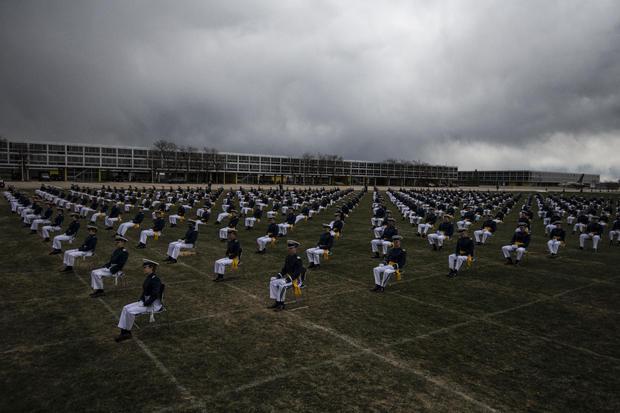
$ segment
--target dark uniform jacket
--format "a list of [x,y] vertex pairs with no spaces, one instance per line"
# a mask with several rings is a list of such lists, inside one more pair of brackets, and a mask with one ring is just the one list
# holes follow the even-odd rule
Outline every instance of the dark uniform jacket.
[[88,235],[85,240],[83,244],[78,248],[79,251],[83,251],[85,252],[90,251],[94,252],[97,243],[97,239],[96,235]]
[[387,255],[385,259],[385,265],[389,264],[390,262],[394,262],[393,266],[397,269],[403,268],[406,263],[406,250],[399,247],[397,248],[392,248]]
[[141,224],[144,219],[144,213],[142,212],[138,212],[134,218],[132,222],[135,224]]
[[597,235],[601,236],[603,231],[603,226],[599,223],[591,223],[587,225],[586,232],[589,233],[594,233],[592,234]]
[[164,229],[165,223],[164,219],[160,217],[161,218],[157,218],[154,220],[153,231],[158,232]]
[[196,241],[198,236],[198,232],[194,229],[188,229],[185,234],[183,239],[186,244],[194,244]]
[[474,243],[472,239],[468,237],[462,238],[464,237],[459,237],[456,244],[455,253],[457,255],[465,255],[474,256]]
[[238,216],[234,216],[230,218],[228,225],[229,228],[235,228],[237,225],[239,221],[239,217]]
[[280,273],[281,276],[286,276],[286,282],[292,282],[293,280],[298,279],[300,275],[303,270],[303,263],[301,258],[295,254],[293,255],[287,255],[284,265]]
[[239,241],[235,238],[236,239],[229,240],[227,246],[226,255],[229,259],[233,259],[234,258],[239,257],[240,253],[241,253],[241,249]]
[[316,246],[318,248],[326,250],[331,251],[333,244],[334,237],[328,232],[324,232],[320,237],[319,241]]
[[444,232],[442,233],[450,238],[453,235],[454,231],[454,225],[450,222],[443,222],[438,226],[438,231]]
[[335,220],[332,226],[332,230],[339,233],[342,230],[343,226],[343,222],[341,221],[339,221]]
[[155,300],[160,298],[161,292],[161,281],[159,277],[154,272],[147,276],[143,284],[142,288],[143,290],[139,300],[143,302],[144,306],[148,306],[152,305]]
[[384,229],[382,236],[383,240],[388,241],[392,241],[392,237],[396,235],[398,235],[398,231],[396,227],[392,226],[389,226]]
[[60,214],[56,216],[54,220],[53,226],[58,226],[59,228],[62,224],[64,220],[64,214]]
[[114,274],[121,270],[124,266],[128,258],[128,252],[125,247],[115,248],[110,260],[104,267],[109,269],[112,274]]
[[521,243],[523,248],[527,248],[528,247],[531,240],[531,236],[529,232],[520,231],[514,233],[512,238],[511,240],[511,244]]
[[268,226],[266,233],[267,236],[275,237],[278,233],[279,231],[277,224],[273,223]]
[[550,235],[550,239],[556,239],[561,241],[565,241],[565,239],[566,233],[564,229],[560,228],[555,228],[551,231]]
[[68,229],[66,230],[65,235],[74,236],[76,235],[78,230],[79,230],[80,224],[78,221],[72,221],[69,225]]
[[492,233],[494,233],[496,231],[497,225],[494,220],[488,220],[484,222],[481,228],[483,229],[487,229]]

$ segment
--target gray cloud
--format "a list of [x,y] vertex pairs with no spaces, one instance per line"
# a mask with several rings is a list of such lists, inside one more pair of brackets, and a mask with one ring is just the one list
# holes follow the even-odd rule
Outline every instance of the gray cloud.
[[430,2],[288,1],[238,2],[178,1],[61,1],[8,1],[0,3],[0,52],[4,63],[0,68],[0,133],[9,137],[45,141],[76,141],[147,145],[162,137],[198,147],[215,147],[223,151],[298,154],[308,151],[340,154],[346,158],[379,160],[391,157],[452,164],[465,168],[484,164],[486,168],[523,167],[569,170],[577,167],[618,179],[618,168],[609,150],[620,137],[620,3],[613,1],[446,1]]

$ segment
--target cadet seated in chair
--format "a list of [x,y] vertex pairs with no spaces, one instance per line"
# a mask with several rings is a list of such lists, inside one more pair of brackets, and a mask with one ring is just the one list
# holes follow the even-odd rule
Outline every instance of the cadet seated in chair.
[[296,295],[300,293],[300,289],[302,285],[301,275],[303,274],[304,270],[302,259],[297,254],[297,248],[300,244],[293,240],[287,240],[288,253],[283,268],[275,277],[271,277],[270,282],[270,298],[276,301],[268,308],[272,308],[277,312],[284,310],[285,304],[285,298],[287,289],[294,287]]
[[141,223],[144,219],[143,206],[138,206],[136,215],[132,221],[121,223],[118,227],[117,231],[117,235],[124,237],[128,229],[132,227],[139,228]]
[[89,296],[93,298],[104,296],[103,282],[102,277],[106,277],[113,276],[122,270],[128,258],[128,252],[125,247],[127,239],[118,235],[115,238],[115,244],[116,248],[113,253],[109,261],[101,268],[96,269],[91,272],[91,286],[95,291]]
[[603,227],[598,221],[598,216],[592,216],[592,222],[588,224],[585,232],[579,236],[579,241],[580,245],[579,248],[583,250],[584,246],[585,240],[593,240],[593,249],[595,253],[597,251],[598,243],[602,237]]
[[124,306],[120,316],[118,326],[121,330],[120,335],[114,339],[118,342],[131,338],[131,331],[136,315],[146,313],[152,311],[156,312],[160,310],[162,306],[161,299],[161,294],[162,284],[160,279],[155,272],[158,263],[147,259],[143,259],[143,273],[147,276],[142,287],[142,293],[138,301]]
[[448,277],[454,277],[458,275],[458,272],[464,262],[469,262],[473,259],[474,253],[474,243],[472,239],[468,237],[467,229],[463,229],[459,230],[460,236],[457,241],[455,249],[455,253],[449,256],[449,270]]
[[138,243],[137,248],[142,249],[146,247],[147,237],[154,236],[156,240],[162,235],[162,231],[165,225],[165,220],[161,216],[161,212],[158,210],[154,212],[156,217],[153,223],[153,228],[151,229],[141,231],[139,245]]
[[510,245],[503,246],[502,251],[506,260],[506,265],[512,265],[513,263],[512,259],[510,255],[511,251],[516,251],[516,260],[513,265],[518,265],[529,244],[531,240],[531,235],[527,229],[527,225],[523,222],[519,222],[519,230],[514,232],[511,241]]
[[76,236],[80,226],[80,224],[78,221],[78,214],[71,214],[72,219],[67,229],[64,234],[58,235],[54,237],[52,244],[53,251],[49,254],[52,255],[61,253],[61,245],[62,241],[72,241]]
[[261,254],[265,253],[265,249],[266,245],[270,242],[274,243],[278,233],[278,227],[275,223],[275,217],[271,217],[269,220],[269,225],[266,231],[266,235],[261,237],[257,238],[258,249],[255,253]]
[[227,249],[225,254],[225,258],[219,259],[215,262],[214,266],[214,270],[216,277],[213,281],[218,282],[223,281],[223,277],[226,265],[227,266],[231,264],[234,270],[238,264],[239,259],[242,251],[240,244],[237,238],[237,230],[228,227],[228,240]]
[[329,224],[323,224],[323,229],[325,231],[321,235],[316,247],[307,249],[306,251],[308,259],[310,263],[308,268],[320,269],[320,261],[321,255],[326,257],[330,254],[333,243],[334,237],[330,234],[331,228]]
[[449,239],[453,235],[454,231],[454,225],[450,222],[451,216],[449,215],[444,215],[442,224],[441,222],[436,233],[430,234],[428,236],[428,240],[434,251],[435,250],[442,250],[444,240]]
[[63,263],[67,266],[60,272],[68,272],[72,271],[75,259],[76,258],[86,256],[93,256],[97,243],[97,238],[96,236],[97,228],[93,226],[88,226],[88,235],[85,240],[83,244],[77,249],[73,249],[65,251],[63,259]]
[[387,225],[383,231],[381,238],[371,240],[371,249],[374,254],[373,258],[380,258],[378,248],[380,245],[382,248],[382,254],[384,257],[387,253],[387,249],[392,246],[392,241],[394,236],[398,235],[398,231],[394,225],[395,219],[390,217],[386,219]]
[[493,234],[497,230],[497,225],[495,221],[491,219],[487,219],[482,225],[481,230],[474,231],[474,235],[476,240],[477,245],[481,245],[486,243],[487,238]]
[[565,245],[565,238],[566,234],[565,230],[561,226],[561,221],[553,222],[554,227],[551,231],[549,240],[547,244],[550,254],[549,258],[556,258],[558,253],[559,247]]
[[189,249],[193,248],[198,236],[198,232],[196,229],[196,220],[188,220],[188,229],[185,234],[183,238],[173,242],[169,243],[167,254],[165,261],[172,264],[177,262],[178,257],[181,249]]
[[[392,274],[397,273],[399,281],[400,279],[400,271],[406,263],[406,250],[401,248],[401,240],[404,238],[398,234],[392,237],[394,245],[385,258],[385,262],[374,268],[373,271],[375,283],[375,287],[370,291],[379,292],[383,292],[387,283],[389,280]],[[382,279],[381,274],[383,274]]]

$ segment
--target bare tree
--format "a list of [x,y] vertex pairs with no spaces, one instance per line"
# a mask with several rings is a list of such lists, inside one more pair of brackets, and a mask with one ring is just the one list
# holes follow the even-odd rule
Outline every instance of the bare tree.
[[221,168],[221,164],[218,151],[214,148],[203,147],[204,152],[205,168],[208,173],[208,180],[213,183],[213,173],[215,173],[216,180],[218,180],[218,173]]
[[161,139],[157,141],[153,142],[155,162],[157,162],[157,158],[159,158],[159,163],[164,171],[169,174],[171,170],[175,167],[175,163],[176,153],[178,150],[178,146],[174,143]]

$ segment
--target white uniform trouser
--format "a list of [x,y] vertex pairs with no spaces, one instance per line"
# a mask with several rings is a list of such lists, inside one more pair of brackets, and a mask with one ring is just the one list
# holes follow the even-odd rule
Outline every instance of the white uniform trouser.
[[579,238],[580,246],[580,247],[584,247],[585,240],[592,240],[593,242],[593,248],[597,250],[598,243],[601,237],[599,235],[585,234],[581,234]]
[[419,224],[422,218],[421,216],[414,215],[410,215],[409,220],[411,225],[415,224]]
[[223,213],[218,214],[217,221],[219,222],[228,216],[228,213],[227,212],[223,212]]
[[74,264],[75,259],[81,257],[90,256],[94,255],[92,251],[80,251],[77,249],[73,249],[65,251],[63,259],[63,263],[68,266],[73,266]]
[[246,215],[250,212],[251,212],[251,208],[247,207],[242,207],[241,210],[241,214],[245,216]]
[[82,207],[80,210],[80,216],[85,217],[87,216],[89,212],[93,211],[95,211],[90,208],[86,207]]
[[159,238],[162,235],[160,231],[158,232],[155,231],[151,229],[147,229],[149,230],[145,230],[141,231],[140,236],[140,240],[139,242],[143,244],[146,244],[147,240],[148,237],[153,236],[157,233]]
[[474,231],[474,235],[476,242],[480,242],[484,244],[486,241],[488,237],[492,235],[491,231],[485,229],[481,229],[481,230]]
[[187,244],[182,240],[177,240],[179,241],[169,243],[167,253],[167,255],[175,259],[177,259],[179,255],[180,249],[188,249],[193,248],[193,244]]
[[37,230],[39,225],[42,224],[50,224],[50,220],[44,219],[36,219],[32,221],[30,228],[32,230]]
[[512,244],[514,245],[507,245],[502,247],[502,251],[505,258],[510,258],[510,252],[516,250],[516,258],[517,260],[521,260],[523,254],[526,250],[525,248],[516,244]]
[[229,227],[219,228],[219,235],[220,239],[226,239],[228,235],[228,231]]
[[575,222],[576,217],[574,216],[568,216],[567,219],[567,224],[569,225],[573,224],[574,220]]
[[619,242],[620,240],[620,230],[611,230],[609,233],[610,240],[612,241],[614,240],[614,236]]
[[153,302],[152,306],[145,307],[142,301],[135,302],[124,306],[119,319],[118,328],[126,330],[131,330],[135,319],[135,315],[147,313],[153,311],[159,311],[162,306],[161,301],[158,299]]
[[91,217],[91,222],[93,223],[97,222],[96,221],[99,217],[103,217],[104,219],[108,216],[105,214],[100,212],[98,213],[94,213]]
[[260,251],[264,250],[267,244],[268,243],[275,239],[269,236],[264,236],[262,237],[257,238],[257,242]]
[[71,242],[74,238],[74,236],[70,235],[62,234],[54,237],[53,240],[52,247],[55,249],[61,249],[61,245],[62,241],[69,241]]
[[279,232],[279,234],[283,235],[283,236],[287,234],[287,230],[293,226],[287,223],[280,223],[282,224],[278,224]]
[[227,266],[232,264],[233,260],[229,258],[227,258],[217,259],[214,265],[214,273],[217,274],[224,274],[225,268]]
[[434,245],[436,241],[438,246],[442,246],[445,239],[447,239],[447,236],[443,234],[438,233],[428,234],[428,240],[430,245]]
[[306,250],[308,261],[317,265],[319,265],[321,256],[325,253],[326,250],[318,248],[311,248]]
[[[391,265],[381,264],[373,269],[375,284],[384,287],[389,279],[396,271]],[[381,278],[381,274],[384,276]]]
[[552,224],[549,224],[545,226],[545,235],[546,235],[550,234],[552,230],[556,228],[556,226]]
[[139,229],[139,225],[134,223],[130,221],[130,222],[121,223],[118,227],[117,230],[117,234],[124,236],[128,229],[134,227],[132,226],[137,225]]
[[376,226],[381,226],[383,222],[383,218],[380,218],[375,217],[371,218],[371,225]]
[[267,218],[272,218],[276,216],[277,216],[277,212],[275,211],[268,211],[267,214]]
[[462,264],[468,260],[468,256],[462,255],[451,254],[450,256],[449,254],[449,267],[450,269],[458,271],[462,265]]
[[560,240],[556,239],[550,239],[547,243],[548,248],[551,254],[557,254],[558,252],[558,250],[562,243]]
[[292,286],[292,282],[287,283],[285,278],[271,277],[270,282],[270,298],[280,302],[285,302],[286,290]]
[[373,229],[375,238],[381,238],[382,235],[385,229],[385,227],[383,226],[379,226],[381,227],[377,227]]
[[375,240],[371,240],[371,246],[372,252],[378,253],[378,247],[381,246],[382,248],[383,255],[387,255],[387,249],[392,246],[392,242],[391,241],[387,241],[380,239],[373,239]]
[[551,217],[546,217],[544,218],[543,219],[543,223],[545,226],[550,224],[551,222]]
[[252,217],[246,217],[245,220],[245,226],[248,227],[254,227],[254,225],[257,220],[256,218]]
[[472,223],[469,221],[466,220],[462,220],[457,222],[457,228],[460,229],[468,229],[469,227]]
[[111,218],[107,217],[105,219],[105,223],[106,227],[113,227],[114,223],[120,220],[120,217]]
[[586,226],[586,224],[582,223],[576,223],[574,226],[573,231],[576,232],[578,228],[580,233],[581,231],[581,233],[585,230]]
[[60,226],[51,226],[47,225],[49,226],[43,226],[42,229],[42,237],[45,238],[49,238],[50,236],[50,232],[54,232],[62,230]]
[[113,275],[108,268],[103,267],[91,271],[91,287],[95,290],[103,289],[103,282],[102,277],[109,277]]
[[318,211],[313,210],[309,210],[309,214],[308,217],[311,218],[314,216],[312,215],[318,214]]
[[296,217],[295,224],[296,224],[301,221],[306,219],[306,216],[302,214]]
[[175,225],[177,224],[177,220],[181,218],[181,216],[177,214],[173,214],[175,215],[169,215],[169,223],[173,225]]
[[28,214],[24,217],[23,222],[26,224],[31,224],[32,220],[40,218],[40,215],[34,214]]
[[423,223],[418,225],[418,233],[422,233],[426,234],[428,231],[432,226],[432,224],[428,223]]

